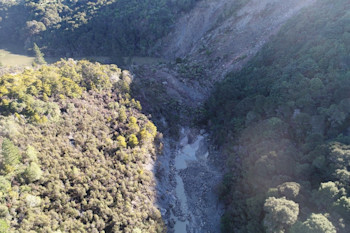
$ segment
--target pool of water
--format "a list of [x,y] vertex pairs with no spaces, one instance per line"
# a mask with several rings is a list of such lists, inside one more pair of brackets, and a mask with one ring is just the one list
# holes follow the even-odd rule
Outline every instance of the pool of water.
[[[180,207],[181,211],[185,218],[180,218],[173,215],[171,216],[175,219],[174,232],[177,233],[187,233],[186,228],[189,223],[187,218],[190,213],[189,208],[187,202],[187,197],[185,193],[184,184],[182,179],[179,174],[180,170],[187,168],[187,163],[191,161],[197,161],[196,153],[200,147],[200,142],[205,138],[201,135],[198,135],[194,142],[190,143],[188,141],[188,136],[186,136],[182,139],[180,143],[182,147],[179,151],[175,159],[176,177],[176,195],[180,203]],[[182,134],[184,134],[184,130],[182,128]]]

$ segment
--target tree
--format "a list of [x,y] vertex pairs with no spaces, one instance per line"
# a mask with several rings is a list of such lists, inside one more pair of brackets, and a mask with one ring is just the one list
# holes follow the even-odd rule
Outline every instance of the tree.
[[264,206],[264,210],[266,214],[264,220],[264,225],[267,229],[266,232],[271,233],[283,233],[288,228],[296,222],[298,217],[299,211],[299,205],[292,201],[285,198],[281,198],[269,197],[265,202]]
[[153,138],[152,134],[147,131],[146,129],[142,129],[140,132],[140,138],[142,143],[145,144],[146,144],[152,141],[153,139]]
[[27,159],[31,162],[38,162],[37,153],[38,155],[38,153],[34,147],[29,145],[27,148],[27,149],[25,154]]
[[0,192],[7,193],[11,187],[11,185],[10,181],[7,180],[4,176],[0,176]]
[[336,233],[336,230],[332,223],[322,214],[315,214],[313,213],[306,221],[302,223],[298,222],[295,225],[294,224],[290,230],[290,233]]
[[139,126],[137,124],[137,119],[135,117],[131,116],[129,119],[129,123],[128,126],[131,133],[138,133],[140,130]]
[[19,149],[12,143],[12,141],[7,138],[6,137],[3,141],[2,146],[2,152],[4,165],[7,166],[5,165],[13,166],[19,163],[21,157]]
[[318,190],[313,192],[313,198],[315,201],[315,202],[319,207],[320,208],[326,208],[330,206],[331,206],[331,204],[335,202],[339,196],[339,193],[340,191],[335,183],[331,181],[325,183],[321,183],[319,188]]
[[289,199],[293,199],[297,197],[299,193],[300,189],[300,184],[299,184],[295,182],[287,182],[280,185],[277,187],[280,194],[288,198]]
[[9,226],[7,222],[5,221],[7,220],[1,219],[0,220],[0,233],[8,233]]
[[119,110],[118,112],[119,116],[119,120],[122,122],[125,122],[127,118],[126,111],[124,106],[122,106]]
[[149,133],[151,133],[152,136],[155,137],[157,133],[157,128],[152,122],[148,121],[145,125],[146,128]]
[[117,142],[119,147],[125,148],[127,145],[125,139],[125,137],[124,137],[120,135],[120,136],[117,137]]
[[335,208],[339,214],[341,214],[345,219],[345,220],[349,221],[350,215],[350,198],[349,198],[345,196],[341,196],[335,203]]
[[46,62],[44,58],[44,54],[40,51],[40,48],[36,45],[38,44],[34,43],[33,50],[35,54],[35,57],[34,62],[40,65],[46,64]]
[[24,174],[25,179],[30,183],[36,181],[40,179],[42,175],[42,171],[39,166],[36,162],[31,162],[31,164],[25,169]]
[[129,144],[131,148],[132,146],[132,148],[138,145],[139,143],[137,137],[133,134],[131,134],[129,138],[128,144]]

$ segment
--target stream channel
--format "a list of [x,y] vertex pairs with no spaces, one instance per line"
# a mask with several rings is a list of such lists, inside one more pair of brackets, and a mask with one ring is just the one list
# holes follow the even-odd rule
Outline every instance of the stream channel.
[[179,141],[165,140],[164,151],[163,155],[159,157],[158,170],[158,183],[157,187],[159,199],[159,204],[162,215],[168,227],[168,233],[213,233],[220,232],[220,218],[223,212],[223,209],[218,200],[215,190],[222,177],[222,171],[214,165],[215,156],[215,152],[210,150],[210,141],[207,134],[202,130],[200,131],[182,127]]

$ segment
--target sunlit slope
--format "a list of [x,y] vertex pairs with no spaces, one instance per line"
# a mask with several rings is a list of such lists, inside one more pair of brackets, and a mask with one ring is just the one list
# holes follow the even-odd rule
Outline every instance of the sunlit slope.
[[149,165],[158,148],[157,129],[149,119],[141,113],[141,104],[130,97],[129,88],[132,79],[128,71],[123,71],[114,65],[102,65],[85,61],[63,60],[53,65],[37,67],[17,74],[6,74],[0,77],[0,141],[1,145],[0,164],[0,232],[51,232],[163,232],[164,229],[159,210],[155,207],[155,181]]
[[349,132],[350,120],[350,26],[350,3],[344,0],[338,1],[323,0],[317,2],[287,23],[282,29],[242,71],[228,75],[225,81],[219,85],[208,102],[208,119],[216,141],[221,145],[228,157],[229,172],[221,187],[221,196],[227,207],[227,211],[222,220],[224,232],[350,232],[349,166],[350,156],[349,150],[350,136]]

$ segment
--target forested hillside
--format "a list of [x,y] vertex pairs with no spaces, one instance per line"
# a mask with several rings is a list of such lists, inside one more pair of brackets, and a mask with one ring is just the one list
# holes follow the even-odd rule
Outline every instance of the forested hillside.
[[[221,219],[221,233],[350,233],[350,0],[249,0],[143,0],[0,0],[0,49],[6,49],[7,44],[34,53],[32,67],[0,67],[0,233],[26,232],[91,232],[160,233],[211,232],[224,211],[216,197],[224,204],[225,212]],[[114,65],[103,65],[83,60],[64,59],[48,66],[43,55],[54,58],[69,57],[102,56],[112,58],[107,62],[120,64],[136,55],[151,56],[154,51],[170,60],[161,63],[131,66],[133,74]],[[159,132],[147,114],[152,113],[165,137]]]
[[113,64],[108,66],[85,61],[63,60],[53,65],[36,67],[16,74],[6,74],[0,77],[0,141],[1,145],[0,168],[0,232],[134,232],[164,232],[165,230],[159,210],[155,207],[154,176],[147,167],[160,148],[160,136],[157,129],[149,119],[140,112],[141,104],[130,97],[129,88],[132,79],[128,71],[123,71]]
[[22,1],[18,0],[12,1],[0,0],[0,42],[16,42],[27,49],[32,48],[34,42],[49,56],[77,56],[96,55],[111,56],[118,59],[121,55],[126,56],[137,54],[145,54],[155,41],[166,34],[171,28],[175,20],[182,12],[187,11],[194,5],[197,0],[183,0],[179,1],[169,0],[147,0],[143,1],[133,0],[101,0],[97,1],[81,0],[60,0],[56,1],[38,0],[34,1],[30,0]]
[[224,82],[220,83],[207,103],[209,124],[217,143],[221,145],[227,157],[230,172],[226,176],[220,189],[221,198],[228,208],[222,219],[222,232],[286,232],[297,233],[306,232],[321,233],[350,232],[350,191],[349,187],[350,177],[350,71],[350,2],[345,0],[334,1],[328,0],[320,0],[312,7],[305,10],[288,23],[283,28],[241,72],[229,74]]

